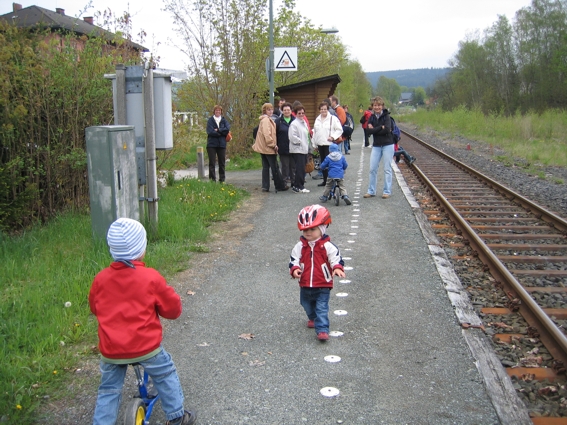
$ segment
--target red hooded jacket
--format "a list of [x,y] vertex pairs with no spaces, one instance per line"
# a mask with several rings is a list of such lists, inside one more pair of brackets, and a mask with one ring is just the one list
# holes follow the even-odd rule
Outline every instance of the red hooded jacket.
[[155,269],[145,267],[144,263],[140,261],[130,261],[136,268],[132,268],[121,262],[114,262],[95,276],[89,295],[89,303],[91,311],[97,318],[99,323],[98,330],[100,352],[105,357],[111,359],[132,359],[141,357],[159,348],[162,341],[162,327],[159,316],[169,319],[175,319],[180,316],[182,309],[180,297],[171,286],[167,285],[165,278]]

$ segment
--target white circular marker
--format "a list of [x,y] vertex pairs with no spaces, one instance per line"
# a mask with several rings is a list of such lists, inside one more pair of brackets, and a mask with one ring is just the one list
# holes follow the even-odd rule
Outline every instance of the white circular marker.
[[356,225],[354,225],[350,227],[352,228],[350,229],[357,229],[360,227]]
[[345,279],[341,279],[343,280],[339,280],[339,284],[340,283],[346,284],[351,283],[351,280]]
[[344,333],[340,331],[331,331],[330,333],[329,331],[329,336],[334,337],[340,337],[344,335]]
[[335,397],[339,395],[341,393],[340,392],[337,388],[331,387],[325,387],[320,390],[320,392],[321,394],[326,397]]
[[329,356],[325,356],[324,359],[327,362],[332,363],[336,363],[341,361],[341,359],[339,356],[331,355],[327,355]]
[[355,241],[353,240],[350,240],[346,242],[350,243],[355,243]]
[[338,297],[347,297],[348,295],[348,293],[340,292],[335,295]]
[[346,310],[336,310],[335,309],[334,314],[338,316],[346,315],[348,314]]
[[346,267],[345,265],[344,270],[353,270],[353,267],[347,266]]
[[346,261],[351,260],[353,259],[350,257],[343,257],[343,260],[348,260]]
[[349,235],[353,236],[358,234],[354,232],[350,232],[352,233],[349,233]]

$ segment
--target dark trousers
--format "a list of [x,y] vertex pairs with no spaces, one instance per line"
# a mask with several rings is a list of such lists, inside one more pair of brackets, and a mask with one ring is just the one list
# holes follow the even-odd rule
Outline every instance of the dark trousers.
[[295,164],[293,159],[292,154],[279,154],[280,159],[282,176],[284,179],[288,179],[292,182],[294,181],[295,173]]
[[276,154],[261,154],[262,164],[262,189],[269,190],[270,186],[270,171],[271,169],[274,180],[274,185],[276,190],[282,190],[285,186],[278,166]]
[[209,179],[215,181],[216,181],[216,173],[215,171],[216,161],[218,157],[219,173],[219,181],[224,183],[225,179],[225,168],[226,148],[207,147],[207,152],[209,160]]
[[366,131],[366,129],[364,129],[364,146],[367,147],[369,146],[369,135]]
[[290,155],[292,155],[295,165],[295,179],[293,185],[295,187],[298,189],[304,189],[305,177],[305,168],[307,160],[307,154],[294,153]]
[[[318,150],[320,155],[320,164],[322,164],[324,160],[329,153],[329,150],[330,146],[324,145],[320,146],[318,146]],[[325,183],[326,185],[328,173],[328,169],[326,169],[322,171],[323,175],[323,183]]]

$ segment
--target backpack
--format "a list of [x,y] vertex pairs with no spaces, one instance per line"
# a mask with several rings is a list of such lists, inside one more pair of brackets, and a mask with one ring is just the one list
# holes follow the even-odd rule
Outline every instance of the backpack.
[[253,128],[253,134],[252,132],[253,138],[255,141],[256,139],[259,128],[259,126],[257,126]]
[[396,124],[395,120],[390,116],[391,122],[392,134],[394,142],[394,143],[398,143],[401,137],[401,133],[400,130]]
[[346,119],[345,124],[341,127],[343,128],[343,132],[342,137],[345,139],[349,139],[351,136],[353,132],[354,128],[354,121],[352,116],[350,113],[346,113]]

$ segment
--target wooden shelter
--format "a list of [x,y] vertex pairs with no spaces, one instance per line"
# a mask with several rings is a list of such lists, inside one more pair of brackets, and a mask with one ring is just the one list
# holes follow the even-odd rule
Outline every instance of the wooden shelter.
[[317,116],[319,115],[319,105],[321,101],[333,95],[337,86],[342,81],[337,73],[332,75],[290,85],[276,88],[277,95],[284,98],[287,102],[292,103],[297,100],[301,102],[305,109],[305,113],[309,120],[311,125],[313,125]]

